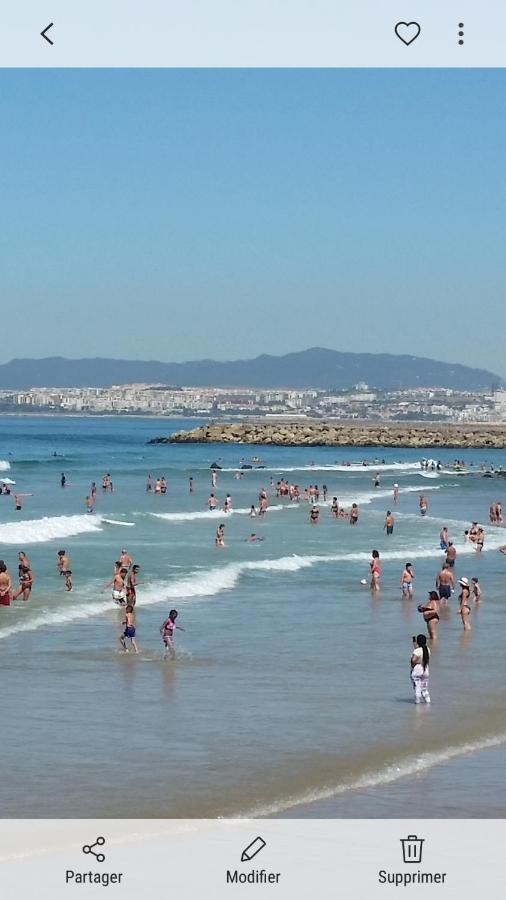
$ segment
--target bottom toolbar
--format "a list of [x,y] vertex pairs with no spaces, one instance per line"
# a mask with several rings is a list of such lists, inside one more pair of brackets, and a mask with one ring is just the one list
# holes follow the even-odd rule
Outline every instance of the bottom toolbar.
[[36,895],[57,900],[74,894],[90,896],[94,888],[113,887],[117,895],[125,898],[175,896],[183,900],[205,896],[207,900],[248,894],[295,900],[312,897],[326,898],[402,897],[405,888],[411,897],[436,895],[463,900],[476,896],[476,891],[496,893],[502,881],[501,855],[506,831],[504,820],[459,820],[262,820],[57,820],[2,821],[0,825],[0,890],[3,900],[29,900]]

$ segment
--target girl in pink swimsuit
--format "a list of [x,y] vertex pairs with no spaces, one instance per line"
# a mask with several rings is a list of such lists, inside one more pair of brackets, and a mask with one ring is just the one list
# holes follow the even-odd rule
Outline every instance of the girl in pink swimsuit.
[[169,614],[168,618],[163,622],[160,628],[160,631],[165,648],[164,659],[168,656],[173,660],[176,655],[174,643],[174,633],[176,629],[185,631],[182,627],[176,625],[176,620],[178,616],[178,610],[172,609]]

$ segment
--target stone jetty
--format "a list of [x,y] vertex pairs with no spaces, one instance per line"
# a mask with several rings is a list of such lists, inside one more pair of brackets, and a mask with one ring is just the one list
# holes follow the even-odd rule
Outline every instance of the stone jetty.
[[155,438],[149,443],[229,443],[259,445],[300,446],[328,446],[351,447],[355,446],[386,447],[451,448],[466,450],[472,448],[504,449],[506,445],[506,425],[426,423],[400,423],[390,422],[368,423],[320,421],[252,421],[236,423],[210,423],[188,430],[180,431],[166,437]]

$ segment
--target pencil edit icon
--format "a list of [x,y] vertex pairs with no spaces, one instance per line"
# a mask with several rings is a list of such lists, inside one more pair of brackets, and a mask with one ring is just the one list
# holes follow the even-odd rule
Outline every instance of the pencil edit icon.
[[252,860],[266,845],[266,842],[262,838],[258,836],[243,850],[241,857],[241,861],[243,862]]

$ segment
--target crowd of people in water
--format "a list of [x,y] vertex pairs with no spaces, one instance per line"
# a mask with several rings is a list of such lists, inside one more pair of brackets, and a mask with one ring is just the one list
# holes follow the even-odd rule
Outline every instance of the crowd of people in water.
[[[465,634],[470,633],[472,612],[481,602],[482,590],[478,577],[456,576],[457,548],[444,524],[439,531],[439,547],[444,555],[426,600],[418,605],[427,633],[414,636],[411,657],[411,676],[416,702],[430,703],[429,682],[429,666],[430,648],[437,639],[442,610],[446,610],[454,593],[458,591],[458,611]],[[136,616],[137,588],[144,583],[139,580],[140,566],[124,547],[114,563],[111,578],[102,586],[102,593],[110,589],[113,602],[125,611],[119,641],[122,651],[138,653],[136,634]],[[275,482],[271,475],[270,487],[276,498],[296,504],[308,504],[308,523],[314,527],[320,523],[323,505],[329,507],[330,518],[345,520],[352,526],[358,526],[359,508],[356,502],[344,509],[336,496],[331,496],[327,484],[311,484],[303,488],[282,477]],[[0,559],[0,607],[10,606],[14,601],[29,601],[35,581],[32,566],[25,552],[18,552],[18,574],[16,586],[5,562]],[[175,659],[175,630],[184,630],[177,624],[178,610],[171,609],[159,628],[164,648],[164,658]],[[217,496],[218,470],[211,467],[211,491],[206,502],[209,512],[221,511],[224,517],[233,512],[233,500],[229,491],[220,503]],[[369,565],[369,578],[361,580],[362,585],[368,585],[374,597],[380,593],[382,571],[380,550],[373,548]],[[74,587],[70,558],[66,550],[62,549],[56,553],[56,568],[63,581],[64,590],[70,594]],[[415,572],[413,563],[406,561],[399,576],[401,599],[411,602],[414,594]],[[473,545],[477,554],[482,553],[485,542],[485,528],[474,520],[462,535],[463,542]],[[145,485],[146,493],[161,496],[168,494],[167,477],[148,473]],[[262,519],[268,514],[270,493],[262,486],[257,501],[250,506],[249,517]],[[502,503],[494,500],[489,507],[489,524],[498,528],[503,525]],[[93,515],[97,501],[97,484],[93,481],[85,498],[85,506],[88,513]],[[387,509],[382,528],[389,539],[394,535],[396,520],[392,510]],[[220,522],[216,529],[214,541],[216,549],[225,550],[225,522]],[[103,494],[115,491],[111,473],[104,473],[101,484]],[[417,499],[421,518],[428,516],[429,502],[423,491]],[[441,463],[423,459],[420,467],[441,470]],[[399,503],[399,485],[394,483],[392,489],[392,509]],[[244,540],[250,543],[265,540],[253,530]],[[16,511],[22,509],[21,497],[31,495],[16,493],[15,498]],[[380,488],[381,475],[376,471],[372,480],[374,488]],[[59,484],[63,490],[70,484],[62,471]],[[191,475],[188,480],[188,491],[192,495],[196,486]],[[4,484],[0,493],[11,494],[10,484]],[[239,480],[245,476],[239,469],[234,477]],[[464,462],[456,459],[455,466],[465,466]],[[506,555],[506,543],[498,549]]]

